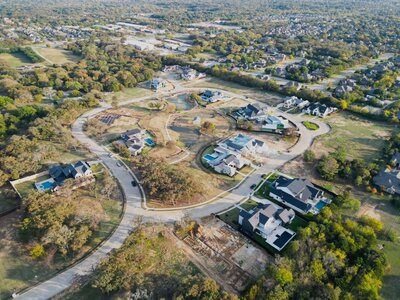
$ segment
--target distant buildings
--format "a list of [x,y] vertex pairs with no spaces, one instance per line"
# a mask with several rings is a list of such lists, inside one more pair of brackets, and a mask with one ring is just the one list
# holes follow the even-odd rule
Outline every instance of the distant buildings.
[[195,70],[189,67],[182,67],[181,70],[182,68],[181,78],[184,80],[190,81],[191,80],[198,79],[206,77],[206,74],[202,73],[199,73]]
[[291,179],[280,175],[271,186],[269,196],[274,199],[282,203],[300,213],[303,214],[311,213],[316,214],[325,206],[332,201],[324,196],[324,191],[314,186],[311,182],[306,179],[298,179],[300,178]]
[[267,243],[280,252],[294,237],[296,233],[284,227],[283,226],[292,222],[295,217],[295,212],[291,209],[284,209],[274,204],[259,204],[256,208],[249,212],[244,210],[240,211],[238,222],[241,226],[242,231],[251,236],[254,233],[263,237]]

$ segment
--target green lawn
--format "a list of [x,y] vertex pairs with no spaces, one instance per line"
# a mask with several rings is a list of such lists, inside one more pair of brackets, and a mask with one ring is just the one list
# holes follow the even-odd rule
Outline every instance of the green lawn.
[[249,211],[256,207],[259,204],[255,201],[250,199],[240,205],[244,210]]
[[309,121],[305,121],[301,123],[308,129],[314,131],[319,129],[319,126],[315,123]]
[[239,208],[235,208],[231,210],[229,210],[229,211],[219,215],[220,219],[231,226],[236,229],[239,229],[238,219],[239,217],[240,210]]
[[284,227],[286,227],[291,230],[295,232],[296,232],[301,228],[303,228],[307,226],[308,224],[308,222],[302,218],[296,215],[292,222],[288,225]]
[[0,56],[0,60],[2,60],[6,62],[9,66],[15,68],[25,65],[32,64],[32,62],[27,56],[22,53],[18,53],[1,53]]

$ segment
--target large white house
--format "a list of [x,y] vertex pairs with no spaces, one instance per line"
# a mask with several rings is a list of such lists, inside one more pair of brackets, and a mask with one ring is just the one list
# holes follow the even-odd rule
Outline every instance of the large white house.
[[249,212],[245,210],[240,211],[238,222],[241,226],[242,231],[251,236],[254,233],[263,237],[267,243],[279,251],[283,249],[295,235],[296,233],[282,226],[292,222],[295,217],[295,212],[291,209],[284,209],[274,204],[270,203],[271,204],[259,204],[256,208]]
[[268,148],[264,142],[242,134],[236,136],[228,139],[218,144],[213,153],[204,155],[203,160],[217,172],[223,174],[230,176],[234,176],[237,172],[240,169],[244,166],[250,164],[250,161],[243,156],[259,153],[267,153]]

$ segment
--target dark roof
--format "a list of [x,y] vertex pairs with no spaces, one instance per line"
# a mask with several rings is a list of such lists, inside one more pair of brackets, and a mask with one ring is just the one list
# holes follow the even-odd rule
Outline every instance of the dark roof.
[[299,199],[303,201],[307,201],[308,199],[317,197],[319,194],[323,193],[323,191],[316,188],[309,180],[305,179],[290,179],[283,176],[279,176],[275,182],[275,184],[274,182],[275,187],[285,187],[289,189],[293,195],[294,195]]
[[253,103],[255,104],[249,104],[246,106],[246,110],[247,109],[251,111],[253,111],[257,114],[261,109],[260,105],[257,103]]
[[400,153],[397,152],[392,156],[391,161],[391,162],[396,163],[394,164],[400,163]]
[[276,195],[281,198],[281,199],[287,203],[292,205],[292,206],[296,207],[302,211],[307,212],[312,208],[312,205],[302,201],[296,198],[291,195],[284,192],[273,187],[271,187],[270,192]]
[[373,182],[378,186],[383,188],[389,192],[400,194],[400,178],[396,177],[400,175],[400,171],[392,171],[388,172],[384,170],[383,170],[377,174],[373,179]]
[[292,234],[287,231],[285,231],[272,243],[275,245],[279,248],[281,249],[282,248],[292,239],[295,234]]

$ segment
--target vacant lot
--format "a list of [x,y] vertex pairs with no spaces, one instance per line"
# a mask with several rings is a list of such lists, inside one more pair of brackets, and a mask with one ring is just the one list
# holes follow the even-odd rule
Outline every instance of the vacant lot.
[[182,84],[186,87],[203,88],[214,88],[224,90],[251,98],[252,99],[258,100],[270,105],[275,105],[283,101],[283,97],[281,96],[261,91],[258,89],[250,88],[234,83],[222,80],[212,77],[208,77],[201,80],[192,81]]
[[34,49],[42,56],[50,63],[61,65],[66,63],[77,62],[80,60],[80,56],[74,55],[71,51],[55,48],[39,47]]
[[389,137],[393,128],[386,123],[372,121],[361,118],[348,113],[339,113],[325,119],[325,120],[332,128],[331,132],[318,138],[311,149],[318,154],[321,154],[334,151],[340,144],[346,147],[347,155],[349,159],[360,158],[366,161],[370,161],[381,156],[381,150],[383,147],[385,142],[385,138]]
[[105,96],[105,100],[109,102],[111,101],[114,96],[116,97],[118,101],[125,101],[134,98],[148,96],[149,96],[155,93],[149,89],[138,87],[134,87],[132,88],[124,88],[122,91],[114,93],[110,93]]
[[22,53],[1,53],[0,56],[0,60],[2,60],[6,62],[9,66],[15,68],[25,65],[32,64],[31,60],[25,55]]

